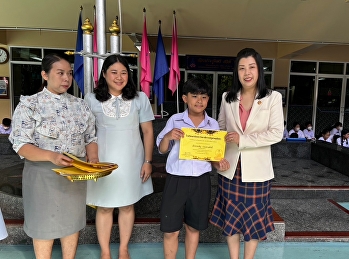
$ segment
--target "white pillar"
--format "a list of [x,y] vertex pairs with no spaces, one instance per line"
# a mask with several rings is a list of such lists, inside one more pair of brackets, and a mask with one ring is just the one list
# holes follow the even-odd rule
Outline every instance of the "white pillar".
[[[93,68],[93,61],[91,57],[83,56],[84,62],[84,94],[90,93],[92,92],[93,84],[93,72],[92,74]],[[92,26],[89,21],[89,19],[86,19],[82,27],[83,31],[83,48],[84,52],[91,53],[93,53],[92,40],[92,36],[91,32]]]
[[[104,0],[97,0],[95,1],[96,11],[97,31],[98,50],[98,54],[102,54],[100,55],[106,54],[106,38],[105,27],[106,13],[106,9],[105,5],[106,1]],[[98,74],[100,74],[104,60],[99,58],[98,61]]]
[[110,42],[110,52],[114,54],[119,54],[120,52],[120,35],[119,37],[120,30],[119,26],[117,24],[117,20],[114,20],[111,26],[109,28],[110,33],[111,31]]

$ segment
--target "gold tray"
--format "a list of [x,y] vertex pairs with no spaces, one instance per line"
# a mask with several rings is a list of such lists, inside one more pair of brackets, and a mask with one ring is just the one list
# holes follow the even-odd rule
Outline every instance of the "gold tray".
[[89,163],[81,160],[73,155],[67,153],[63,153],[73,159],[72,166],[54,169],[51,169],[58,174],[65,177],[72,182],[77,181],[92,180],[97,181],[97,179],[108,175],[114,170],[118,168],[117,164],[105,162],[97,163]]

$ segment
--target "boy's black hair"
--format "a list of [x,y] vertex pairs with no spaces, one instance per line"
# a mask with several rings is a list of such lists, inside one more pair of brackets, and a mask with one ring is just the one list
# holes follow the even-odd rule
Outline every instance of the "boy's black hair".
[[12,120],[9,118],[3,118],[2,123],[2,125],[6,127],[10,127],[11,125]]
[[331,131],[332,130],[328,128],[324,128],[321,132],[322,135],[325,135],[326,133]]
[[298,138],[298,134],[294,132],[292,134],[291,132],[290,138]]
[[183,95],[187,95],[188,93],[195,94],[206,94],[209,96],[210,96],[212,92],[212,88],[211,87],[207,82],[206,80],[199,78],[191,78],[185,82],[183,86],[182,93]]

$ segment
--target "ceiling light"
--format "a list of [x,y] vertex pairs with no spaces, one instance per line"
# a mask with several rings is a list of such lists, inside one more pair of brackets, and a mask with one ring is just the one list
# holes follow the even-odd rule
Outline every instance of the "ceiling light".
[[134,45],[138,50],[139,51],[141,51],[141,43],[139,42],[135,42]]

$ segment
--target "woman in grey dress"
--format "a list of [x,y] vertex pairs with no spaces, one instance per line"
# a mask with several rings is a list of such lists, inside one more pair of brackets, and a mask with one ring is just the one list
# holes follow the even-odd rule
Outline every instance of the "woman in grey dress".
[[58,175],[50,169],[59,167],[70,166],[72,160],[61,153],[66,152],[81,158],[87,157],[90,162],[98,162],[98,153],[95,134],[95,118],[84,101],[67,93],[73,79],[71,66],[65,57],[54,54],[48,54],[42,61],[42,78],[44,79],[43,90],[31,96],[21,96],[20,101],[14,112],[12,125],[13,129],[9,137],[15,151],[25,160],[22,185],[24,212],[24,232],[33,239],[34,250],[36,258],[51,258],[53,240],[59,238],[61,242],[63,259],[71,259],[75,257],[78,241],[79,231],[86,226],[86,182],[71,182],[63,177]]
[[[150,177],[152,169],[151,163],[154,144],[152,121],[154,117],[148,97],[142,92],[137,92],[136,87],[132,81],[130,69],[125,58],[117,55],[112,55],[105,59],[97,87],[92,94],[86,94],[85,99],[96,118],[96,123],[98,143],[98,156],[101,161],[117,163],[119,167],[109,175],[100,179],[96,182],[90,181],[87,186],[87,204],[97,206],[96,221],[97,234],[101,250],[101,259],[111,259],[109,243],[113,221],[113,209],[118,207],[118,223],[120,235],[119,259],[129,259],[128,246],[132,231],[135,217],[134,204],[143,197],[153,192],[152,182]],[[143,135],[143,143],[141,138],[140,129]]]

